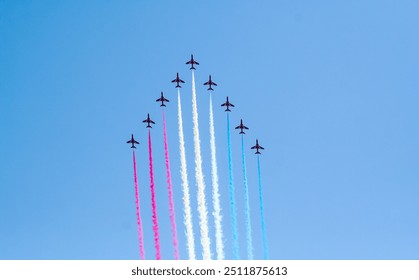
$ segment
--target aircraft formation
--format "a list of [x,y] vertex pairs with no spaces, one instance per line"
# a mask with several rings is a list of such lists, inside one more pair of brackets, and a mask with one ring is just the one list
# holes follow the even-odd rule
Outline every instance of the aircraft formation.
[[[195,161],[195,175],[197,187],[198,212],[203,259],[213,259],[210,246],[211,240],[209,236],[205,191],[205,183],[202,171],[202,159],[200,147],[200,141],[195,86],[194,70],[199,63],[192,55],[186,63],[192,71],[192,103]],[[190,207],[189,185],[185,153],[185,145],[184,141],[180,91],[185,81],[180,78],[179,73],[176,73],[176,78],[171,80],[178,92],[178,107],[179,143],[184,211],[184,223],[187,242],[188,259],[196,259],[192,218],[193,213]],[[225,259],[224,240],[222,226],[222,211],[219,200],[218,175],[216,160],[216,153],[215,136],[212,101],[212,93],[218,84],[214,82],[210,74],[208,80],[203,84],[210,93],[210,123],[211,163],[213,203],[213,215],[215,226],[216,259]],[[235,197],[235,191],[232,173],[232,154],[230,134],[230,118],[231,108],[235,108],[227,96],[225,102],[220,105],[227,114],[227,121],[229,189],[230,208],[232,231],[233,259],[239,259],[239,249],[236,206]],[[154,180],[151,128],[155,123],[148,112],[147,118],[142,121],[148,129],[149,162],[150,174],[150,188],[152,200],[152,213],[153,230],[156,259],[161,259],[160,239],[157,207]],[[235,128],[241,136],[242,150],[242,164],[245,199],[245,214],[247,255],[247,259],[253,259],[252,229],[250,218],[249,195],[245,156],[244,136],[249,128],[245,126],[242,118]],[[175,259],[180,259],[175,218],[175,211],[171,179],[170,164],[167,136],[165,111],[162,110],[166,164],[166,172],[172,235]],[[140,253],[141,259],[145,259],[145,255],[139,198],[142,194],[138,192],[138,186],[136,174],[136,158],[134,150],[141,143],[135,139],[132,133],[131,138],[126,143],[130,144],[133,150],[134,172],[136,191],[136,203]],[[249,148],[256,151],[258,167],[260,211],[262,227],[264,258],[268,258],[265,223],[263,209],[262,189],[260,173],[260,161],[259,156],[264,149],[256,138],[256,143]],[[163,108],[167,107],[165,103],[170,102],[161,90],[160,96],[155,101]]]

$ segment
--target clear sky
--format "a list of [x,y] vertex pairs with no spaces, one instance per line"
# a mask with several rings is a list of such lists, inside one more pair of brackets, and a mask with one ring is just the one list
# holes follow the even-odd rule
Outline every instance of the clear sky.
[[[162,90],[170,101],[167,108],[168,131],[181,257],[187,258],[182,212],[177,125],[176,90],[170,82],[178,71],[186,83],[182,90],[186,144],[197,247],[200,249],[195,187],[191,109],[191,73],[185,63],[192,52],[199,63],[196,74],[201,140],[209,213],[213,211],[210,202],[210,166],[208,112],[209,96],[203,85],[210,73],[218,86],[214,93],[216,135],[226,253],[227,259],[232,257],[230,214],[228,206],[228,184],[225,113],[218,107],[228,95],[235,106],[231,116],[234,126],[242,118],[250,129],[245,139],[248,148],[258,138],[265,149],[261,159],[270,255],[272,259],[419,259],[419,72],[418,1],[353,1],[131,1],[7,1],[0,2],[0,259],[137,259],[138,252],[131,151],[126,143],[132,132],[141,143],[136,150],[147,258],[153,258],[149,183],[145,124],[140,123],[149,112],[156,123],[152,131],[154,150],[158,211],[164,259],[172,259],[160,107],[154,101]],[[262,258],[261,233],[257,198],[256,159],[249,148],[246,153],[250,192],[255,258]],[[245,235],[242,174],[240,163],[240,138],[236,132],[232,135],[235,179],[238,205],[241,257],[245,257]],[[209,215],[213,257],[215,252],[213,217]]]

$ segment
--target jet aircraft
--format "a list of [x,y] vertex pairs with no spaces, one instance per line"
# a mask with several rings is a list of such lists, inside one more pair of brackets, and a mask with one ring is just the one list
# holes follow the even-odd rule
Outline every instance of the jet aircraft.
[[180,83],[184,83],[184,81],[179,78],[179,74],[177,73],[176,79],[175,79],[170,82],[175,83],[177,83],[176,88],[181,88]]
[[212,75],[209,75],[209,80],[203,84],[205,85],[209,85],[209,88],[206,90],[213,90],[212,85],[217,86],[217,84],[212,81],[211,76]]
[[133,133],[131,136],[131,140],[127,141],[127,143],[131,143],[132,144],[131,148],[136,148],[135,145],[135,144],[139,144],[139,142],[137,142],[134,138]]
[[155,101],[157,102],[161,102],[160,108],[161,107],[166,107],[166,104],[165,106],[164,102],[168,102],[170,101],[163,96],[163,92],[161,92],[161,97]]
[[191,53],[191,60],[185,63],[187,64],[191,64],[191,68],[189,69],[196,69],[194,66],[194,64],[199,65],[199,63],[193,59],[193,55]]
[[264,149],[263,147],[259,145],[258,140],[257,138],[256,140],[256,145],[250,148],[252,149],[256,149],[255,155],[256,154],[261,154],[259,151],[259,149],[265,150]]
[[149,124],[152,123],[150,124],[155,124],[155,122],[151,120],[149,115],[148,113],[147,119],[143,120],[143,123],[147,123],[147,128],[151,128],[153,127]]
[[226,102],[222,104],[221,105],[221,106],[225,106],[227,107],[225,111],[230,112],[232,111],[228,108],[231,106],[231,107],[235,107],[231,102],[230,104],[229,99],[227,95]]
[[240,124],[240,125],[236,127],[235,128],[235,129],[239,129],[241,130],[239,134],[245,134],[244,130],[243,132],[244,129],[248,130],[248,127],[244,126],[242,120],[242,118]]

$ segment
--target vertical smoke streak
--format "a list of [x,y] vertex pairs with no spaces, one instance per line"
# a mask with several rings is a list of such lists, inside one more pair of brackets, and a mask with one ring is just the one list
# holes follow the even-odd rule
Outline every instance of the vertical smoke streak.
[[185,147],[183,127],[182,114],[180,93],[180,89],[178,87],[178,119],[179,141],[180,158],[181,168],[181,174],[183,194],[184,212],[184,221],[186,232],[187,245],[188,255],[190,260],[195,260],[196,258],[195,253],[194,236],[190,203],[190,195],[188,179],[187,170],[186,156]]
[[236,211],[235,194],[235,190],[233,178],[232,155],[231,139],[230,124],[229,114],[227,111],[227,134],[228,154],[228,158],[229,180],[229,193],[230,203],[231,221],[232,225],[233,247],[233,258],[237,260],[239,257],[239,246],[238,239],[237,216]]
[[177,235],[176,225],[175,212],[175,208],[173,198],[173,193],[171,176],[170,165],[169,153],[167,137],[166,120],[164,112],[164,108],[162,111],[164,134],[164,143],[165,157],[166,173],[169,201],[169,213],[171,224],[172,235],[174,250],[174,256],[177,261],[179,259],[179,255]]
[[258,168],[258,176],[259,194],[260,210],[261,220],[262,234],[263,242],[263,246],[264,258],[266,261],[269,257],[268,256],[268,248],[267,239],[266,226],[264,214],[264,207],[262,191],[261,174],[260,162],[260,158],[258,154],[257,158]]
[[136,210],[137,220],[138,230],[139,248],[140,256],[142,260],[145,260],[145,254],[143,237],[142,222],[140,212],[140,206],[138,182],[137,176],[136,159],[135,152],[133,148],[133,159],[134,179],[135,194]]
[[153,226],[152,226],[154,237],[155,246],[156,254],[156,260],[160,260],[161,258],[160,242],[159,237],[159,230],[157,214],[157,209],[156,205],[154,181],[153,162],[152,151],[151,132],[149,128],[148,135],[149,159],[150,181],[151,198],[152,206],[152,220]]
[[242,162],[243,174],[244,184],[245,206],[245,215],[246,221],[245,219],[246,232],[247,252],[248,258],[249,260],[253,259],[253,249],[251,232],[251,228],[250,211],[249,196],[247,180],[247,175],[245,158],[244,139],[243,134],[242,137]]
[[200,220],[200,225],[201,241],[203,257],[204,260],[210,260],[211,256],[210,241],[208,229],[207,212],[205,196],[205,184],[202,169],[202,162],[201,153],[199,132],[198,115],[197,106],[195,85],[194,74],[194,70],[192,70],[192,92],[193,126],[194,141],[195,155],[195,174],[197,185],[197,191],[198,209]]
[[215,225],[216,247],[217,255],[217,259],[220,260],[224,259],[223,237],[222,224],[222,219],[220,202],[219,198],[220,196],[219,191],[218,178],[218,174],[216,158],[215,134],[214,123],[213,111],[212,100],[212,94],[210,94],[210,106],[209,110],[210,118],[210,138],[211,160],[211,168],[213,189],[212,193],[213,199],[213,205],[214,211],[213,213]]

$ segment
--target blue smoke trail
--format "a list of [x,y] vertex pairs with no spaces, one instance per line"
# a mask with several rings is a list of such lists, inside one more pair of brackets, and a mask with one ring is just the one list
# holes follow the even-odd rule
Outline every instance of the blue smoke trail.
[[245,160],[244,139],[243,134],[242,137],[242,164],[244,180],[245,205],[245,209],[246,223],[245,221],[246,228],[246,232],[247,252],[248,258],[249,260],[253,259],[253,249],[251,231],[250,210],[249,200],[249,196],[247,180],[246,164]]
[[237,260],[238,258],[239,260],[239,246],[238,239],[237,218],[235,200],[235,190],[233,182],[232,156],[231,141],[230,128],[230,124],[229,113],[227,113],[227,131],[228,153],[228,158],[229,180],[229,193],[230,203],[231,221],[232,225],[233,245],[233,258]]
[[257,156],[258,170],[258,174],[259,194],[260,208],[261,222],[262,230],[263,246],[264,258],[266,261],[269,257],[268,256],[268,246],[267,241],[266,226],[264,214],[264,208],[262,190],[261,176],[260,159],[259,155]]

